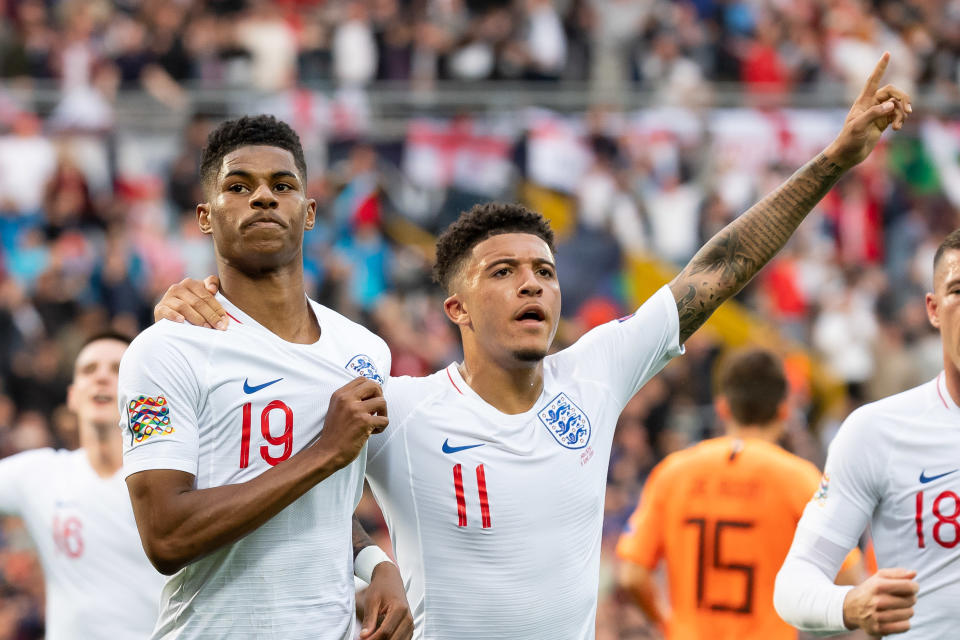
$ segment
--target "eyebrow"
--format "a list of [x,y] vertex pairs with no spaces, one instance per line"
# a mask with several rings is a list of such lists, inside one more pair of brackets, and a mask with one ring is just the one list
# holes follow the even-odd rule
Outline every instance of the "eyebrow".
[[[251,172],[239,169],[233,169],[224,176],[224,180],[231,177],[236,176],[249,179],[254,177]],[[293,172],[286,170],[280,170],[282,171],[277,171],[271,174],[271,179],[275,179],[283,177],[289,177],[299,181],[299,177]]]
[[[487,268],[488,269],[498,265],[505,264],[511,266],[517,266],[521,261],[515,258],[499,258],[490,263]],[[547,265],[555,270],[556,268],[555,264],[550,260],[543,258],[537,258],[532,261],[537,265]]]

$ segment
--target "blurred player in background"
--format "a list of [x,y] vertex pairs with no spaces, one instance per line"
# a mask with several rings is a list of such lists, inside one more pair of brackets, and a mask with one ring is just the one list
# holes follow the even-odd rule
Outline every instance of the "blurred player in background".
[[[810,501],[798,526],[792,548],[777,579],[775,605],[784,619],[801,629],[822,634],[860,627],[873,635],[904,634],[904,638],[928,640],[957,637],[960,624],[960,510],[960,389],[960,229],[947,235],[934,256],[933,291],[925,296],[929,322],[941,332],[944,371],[926,384],[859,408],[847,418],[829,449],[821,491]],[[839,564],[840,548],[859,537],[869,521],[880,571],[856,588],[834,586],[826,577]]]
[[[752,350],[731,355],[721,372],[715,409],[725,424],[726,436],[705,441],[665,458],[650,474],[639,505],[616,548],[621,560],[620,581],[651,621],[664,629],[668,640],[728,639],[795,640],[798,633],[778,617],[772,605],[775,577],[789,549],[797,522],[819,483],[821,474],[813,464],[776,446],[789,412],[787,381],[780,361],[768,351]],[[859,550],[852,552],[836,580],[842,584],[858,584],[863,576]],[[653,573],[662,559],[665,563],[670,604],[663,602]]]
[[118,430],[117,379],[121,358],[130,340],[121,334],[104,333],[87,340],[76,360],[72,382],[68,391],[68,408],[77,415],[80,448],[74,451],[45,448],[28,451],[0,460],[0,514],[22,517],[37,549],[44,569],[46,588],[46,639],[53,640],[78,638],[110,640],[148,638],[156,622],[163,577],[149,563],[138,538],[130,500],[122,474],[122,441]]
[[225,122],[211,133],[201,160],[201,179],[207,201],[196,206],[200,231],[212,236],[223,293],[218,299],[234,320],[224,333],[164,321],[149,328],[131,343],[120,368],[119,385],[123,408],[124,468],[141,538],[150,560],[170,577],[164,588],[155,638],[348,640],[354,638],[354,569],[368,583],[363,637],[409,638],[413,627],[398,569],[366,536],[352,516],[363,489],[366,438],[388,422],[380,383],[391,367],[386,343],[362,327],[308,299],[304,293],[302,247],[304,231],[313,227],[316,203],[305,195],[306,169],[301,143],[289,126],[265,115]]
[[[910,108],[906,94],[878,84],[889,58],[884,55],[848,116],[842,131],[830,146],[777,189],[713,237],[671,283],[646,301],[632,316],[595,328],[566,350],[547,356],[560,318],[560,290],[554,263],[553,233],[543,217],[516,204],[478,205],[448,228],[438,240],[435,277],[448,294],[443,307],[462,335],[464,360],[423,378],[393,378],[386,391],[392,426],[386,434],[370,439],[367,477],[387,520],[420,638],[478,639],[485,638],[593,638],[595,631],[603,509],[608,464],[617,417],[636,391],[682,350],[682,344],[722,302],[740,290],[783,245],[806,215],[848,169],[867,157],[887,125],[899,130]],[[217,326],[223,317],[204,284],[192,280],[172,288],[157,307],[158,316]]]

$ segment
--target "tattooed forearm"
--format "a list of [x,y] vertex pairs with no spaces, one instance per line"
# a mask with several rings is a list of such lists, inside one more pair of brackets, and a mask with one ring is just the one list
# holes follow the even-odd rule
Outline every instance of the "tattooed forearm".
[[707,242],[670,284],[677,303],[680,323],[680,341],[683,342],[699,328],[722,302],[736,293],[782,248],[799,224],[840,178],[845,170],[820,154],[797,172],[773,192],[725,227]]
[[354,558],[365,548],[375,544],[364,529],[358,518],[354,514],[352,522],[352,534],[353,554]]

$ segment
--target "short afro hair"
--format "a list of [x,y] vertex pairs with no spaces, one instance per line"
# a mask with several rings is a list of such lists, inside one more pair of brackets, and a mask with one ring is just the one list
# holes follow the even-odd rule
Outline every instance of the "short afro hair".
[[208,137],[206,146],[202,151],[200,163],[200,176],[202,184],[206,187],[212,184],[219,170],[224,156],[241,147],[262,145],[276,147],[289,151],[293,156],[302,180],[306,181],[307,175],[305,158],[299,137],[288,124],[270,115],[256,115],[225,121],[212,131]]
[[495,235],[510,233],[524,233],[537,236],[544,240],[552,253],[555,253],[554,235],[547,220],[541,215],[519,204],[493,202],[474,206],[446,229],[437,240],[436,249],[437,256],[433,272],[434,280],[449,292],[452,277],[457,273],[465,258],[475,245]]

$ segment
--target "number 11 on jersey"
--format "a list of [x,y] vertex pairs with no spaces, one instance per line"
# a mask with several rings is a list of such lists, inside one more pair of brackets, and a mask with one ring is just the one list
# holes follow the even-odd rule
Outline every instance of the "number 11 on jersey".
[[[486,529],[491,527],[491,520],[484,466],[481,464],[476,467],[476,475],[481,513],[481,522],[482,528]],[[462,472],[462,465],[458,463],[453,468],[453,474],[459,527],[466,527],[468,523]]]

